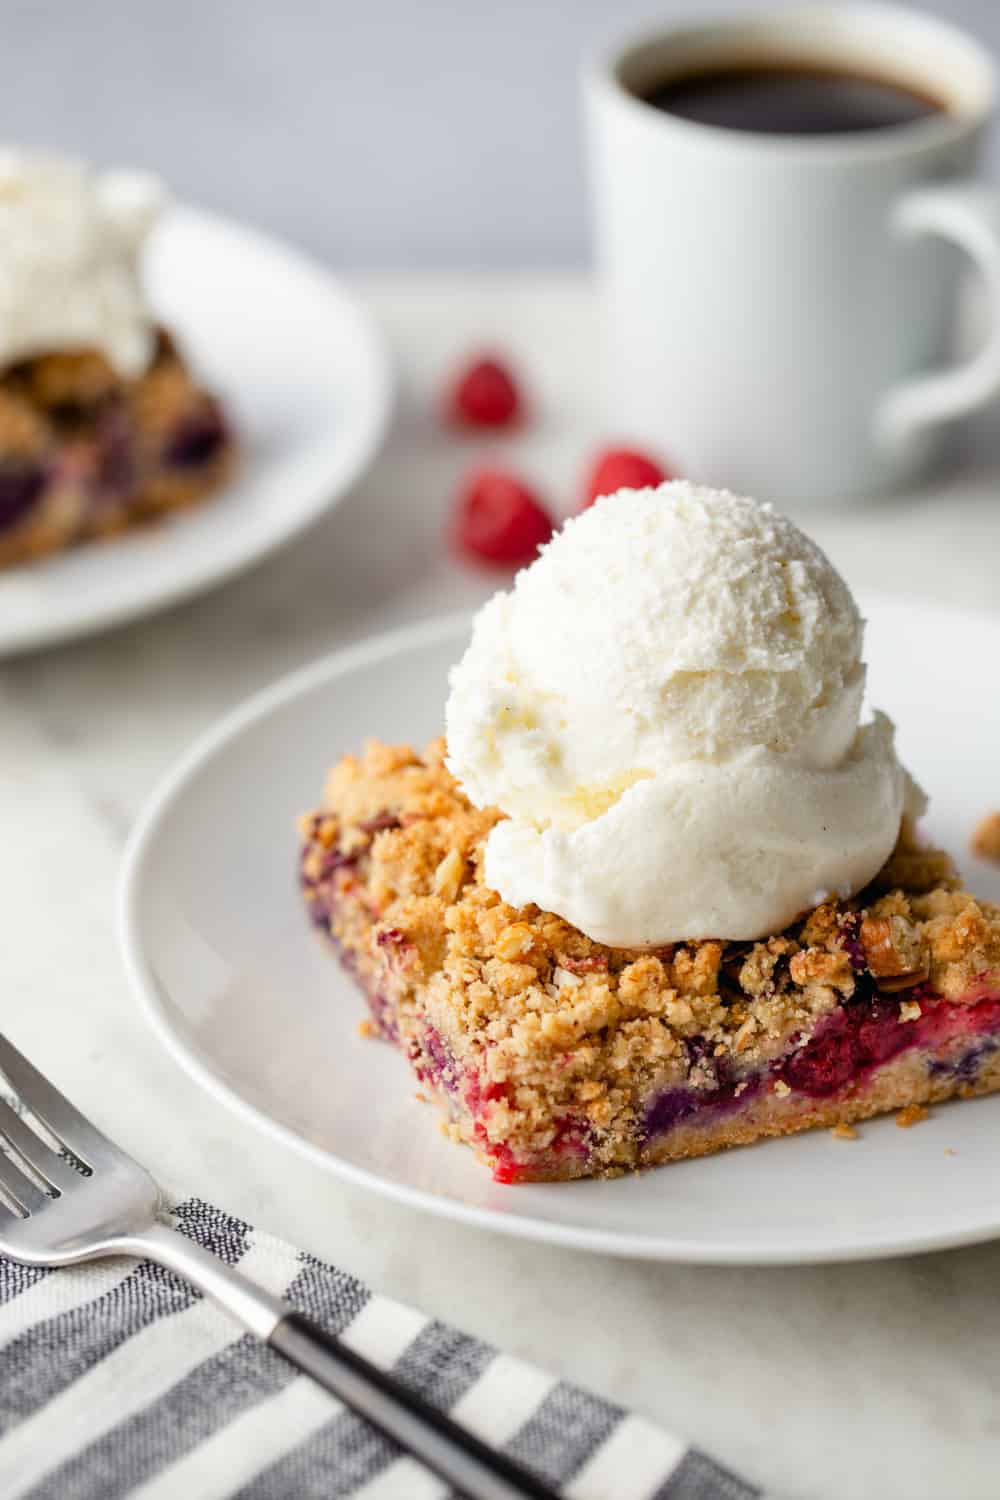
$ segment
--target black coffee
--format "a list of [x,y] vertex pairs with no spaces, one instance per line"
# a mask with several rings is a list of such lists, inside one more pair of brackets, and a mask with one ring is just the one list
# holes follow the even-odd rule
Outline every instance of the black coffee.
[[641,97],[652,106],[667,113],[710,126],[765,133],[805,135],[842,134],[880,130],[907,124],[942,112],[942,103],[891,80],[839,72],[818,67],[764,63],[716,68],[677,77],[642,92]]

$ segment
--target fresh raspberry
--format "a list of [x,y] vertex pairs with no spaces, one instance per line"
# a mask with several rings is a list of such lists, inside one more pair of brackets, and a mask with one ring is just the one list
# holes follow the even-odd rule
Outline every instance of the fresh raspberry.
[[550,517],[532,490],[511,472],[498,468],[483,468],[475,471],[468,477],[460,494],[454,525],[454,541],[461,551],[492,563],[514,565],[526,564],[533,560],[539,547],[551,537],[554,528]]
[[599,454],[587,476],[581,510],[588,508],[599,497],[614,493],[622,488],[637,489],[657,486],[672,476],[656,461],[635,450],[622,447],[606,449]]
[[522,415],[522,402],[513,374],[506,365],[494,358],[483,357],[470,362],[462,369],[449,393],[447,411],[450,420],[465,426],[496,428],[511,425]]

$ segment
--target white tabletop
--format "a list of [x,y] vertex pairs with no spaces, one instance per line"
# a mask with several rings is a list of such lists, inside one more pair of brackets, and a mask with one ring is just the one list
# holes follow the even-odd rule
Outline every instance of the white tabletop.
[[[127,830],[154,783],[194,736],[246,694],[321,653],[394,623],[479,601],[497,581],[448,559],[440,531],[458,476],[482,445],[443,434],[432,419],[439,377],[458,353],[486,341],[511,349],[530,376],[539,419],[527,432],[497,447],[527,470],[563,510],[571,507],[582,463],[602,435],[594,406],[594,308],[585,279],[555,275],[367,278],[362,284],[398,352],[403,389],[392,440],[370,476],[335,514],[282,554],[204,600],[102,638],[0,668],[0,910],[3,914],[2,1025],[60,1084],[176,1192],[201,1194],[363,1277],[376,1287],[654,1416],[760,1484],[803,1500],[913,1500],[949,1495],[996,1500],[1000,1450],[995,1398],[1000,1340],[1000,1245],[915,1259],[831,1268],[739,1270],[636,1264],[541,1247],[442,1222],[343,1186],[210,1102],[158,1048],[125,984],[114,932],[116,871]],[[1000,610],[1000,467],[985,422],[961,472],[910,497],[803,518],[854,586]]]

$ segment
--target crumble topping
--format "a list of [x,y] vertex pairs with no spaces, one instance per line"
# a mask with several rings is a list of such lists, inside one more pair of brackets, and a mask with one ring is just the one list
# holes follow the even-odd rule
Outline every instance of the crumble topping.
[[9,389],[0,386],[0,451],[18,458],[29,458],[43,451],[49,437],[49,427],[42,413]]
[[95,350],[69,350],[36,355],[15,365],[9,376],[11,388],[20,392],[25,405],[51,412],[71,406],[82,408],[92,406],[114,394],[124,383],[103,354]]
[[[391,982],[395,1022],[419,1065],[443,1067],[428,1046],[448,1057],[447,1068],[473,1069],[489,1101],[476,1126],[487,1154],[512,1141],[524,1152],[542,1152],[560,1142],[560,1121],[571,1118],[619,1145],[608,1144],[604,1169],[618,1169],[622,1139],[635,1137],[642,1101],[654,1088],[717,1089],[724,1073],[736,1090],[852,997],[881,993],[901,1020],[917,1021],[924,987],[952,1000],[975,999],[1000,980],[1000,909],[961,890],[948,855],[920,845],[912,828],[904,825],[897,848],[875,881],[852,901],[827,900],[781,933],[752,943],[687,942],[647,952],[597,945],[561,918],[532,906],[511,908],[482,879],[483,844],[501,813],[471,807],[444,765],[445,743],[436,740],[424,753],[372,741],[360,757],[347,756],[329,773],[322,808],[303,819],[302,875],[308,901],[378,1002],[379,985]],[[780,1077],[771,1090],[781,1100],[792,1091]],[[436,1039],[430,1042],[410,1024],[416,1016]]]

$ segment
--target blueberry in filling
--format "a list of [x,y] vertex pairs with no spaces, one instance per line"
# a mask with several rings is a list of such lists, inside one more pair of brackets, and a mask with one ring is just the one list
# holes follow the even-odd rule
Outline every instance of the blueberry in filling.
[[226,434],[223,422],[218,413],[212,410],[206,410],[194,415],[188,416],[176,427],[165,449],[164,460],[167,465],[180,469],[198,467],[215,457],[225,442]]
[[100,496],[110,498],[125,498],[136,481],[136,468],[132,434],[127,420],[123,412],[116,410],[110,413],[100,428],[97,450],[97,479]]
[[930,1072],[933,1077],[951,1076],[969,1084],[974,1083],[982,1064],[1000,1048],[1000,1040],[992,1037],[982,1041],[965,1052],[955,1060],[933,1060],[930,1065]]
[[32,463],[0,464],[0,530],[13,527],[25,516],[35,503],[45,486],[45,476],[41,466]]

